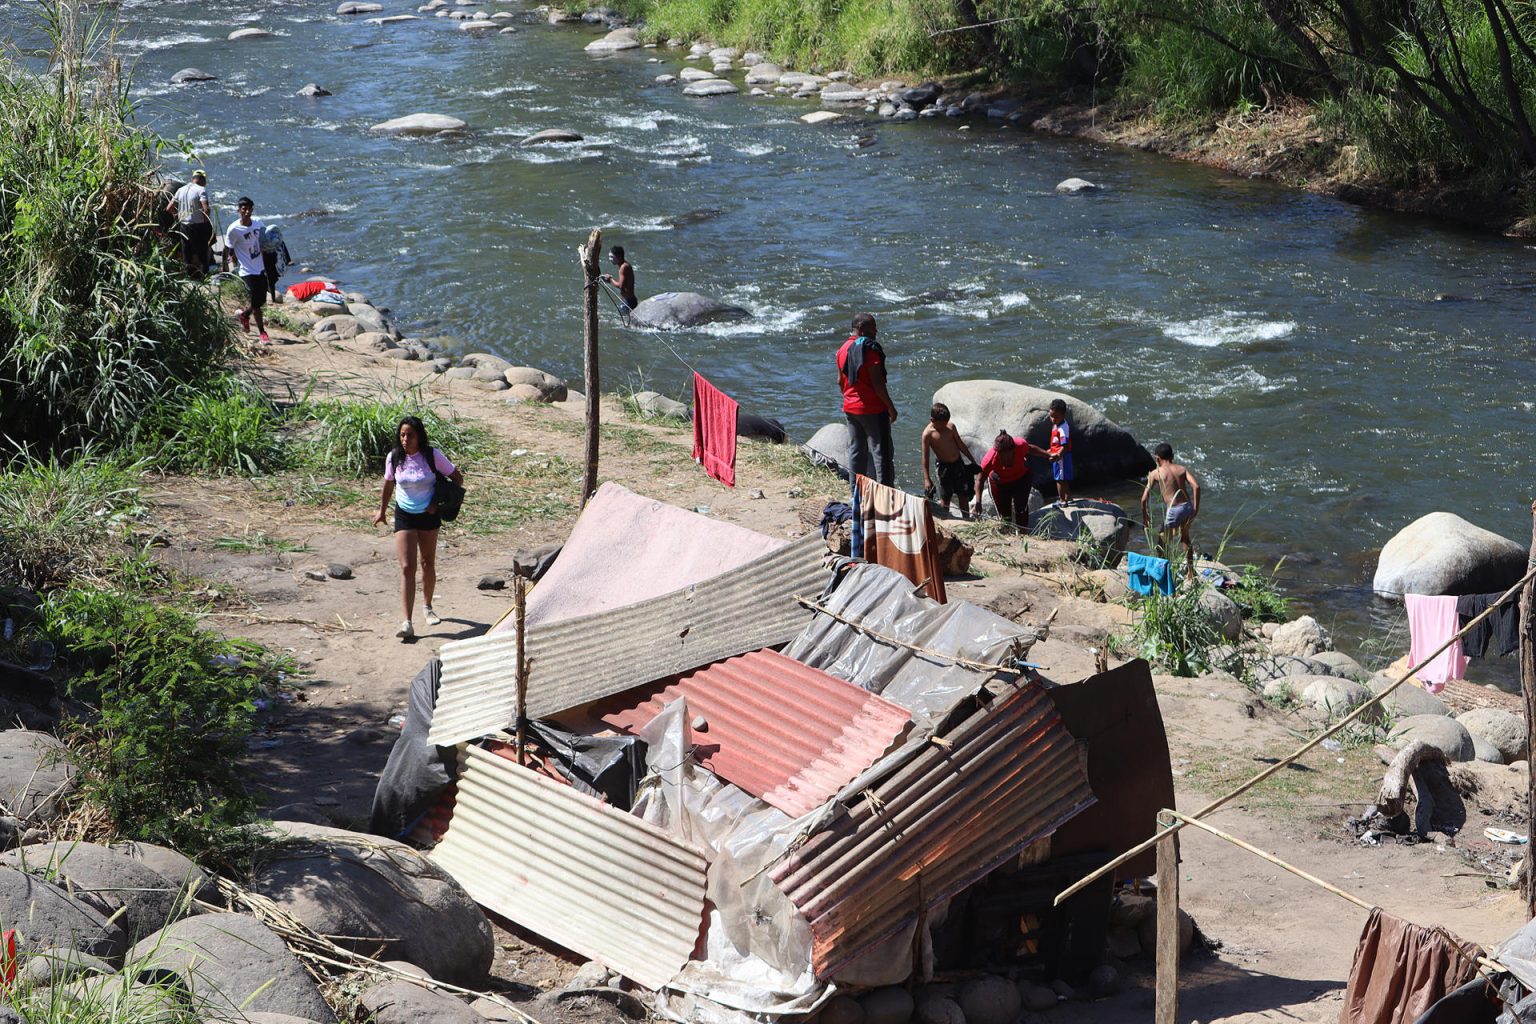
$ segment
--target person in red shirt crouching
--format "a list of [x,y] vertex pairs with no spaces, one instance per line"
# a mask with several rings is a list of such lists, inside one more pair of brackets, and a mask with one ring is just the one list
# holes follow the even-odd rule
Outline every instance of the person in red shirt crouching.
[[979,511],[985,488],[989,485],[999,516],[1007,523],[1021,529],[1027,528],[1029,517],[1028,499],[1032,481],[1032,474],[1028,461],[1029,454],[1049,458],[1049,452],[1020,437],[1014,437],[1005,430],[999,432],[992,446],[982,458],[976,488],[976,502]]
[[843,407],[849,426],[849,475],[862,474],[890,487],[895,485],[894,458],[891,429],[898,416],[886,386],[885,354],[876,339],[877,329],[875,319],[870,313],[859,313],[852,320],[852,333],[837,354],[839,384],[843,393]]

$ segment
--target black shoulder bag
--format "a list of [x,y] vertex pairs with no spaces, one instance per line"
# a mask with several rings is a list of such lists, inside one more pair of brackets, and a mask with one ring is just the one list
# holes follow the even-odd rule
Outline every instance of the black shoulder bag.
[[436,465],[436,451],[434,448],[428,458],[435,477],[433,503],[436,507],[436,513],[441,520],[448,522],[455,521],[461,510],[466,493],[465,488],[440,472]]

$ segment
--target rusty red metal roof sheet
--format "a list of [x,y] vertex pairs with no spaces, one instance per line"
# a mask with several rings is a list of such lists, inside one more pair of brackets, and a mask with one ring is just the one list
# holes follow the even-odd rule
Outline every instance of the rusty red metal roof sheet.
[[877,786],[851,799],[840,815],[773,866],[769,876],[807,918],[813,934],[813,966],[818,978],[825,978],[913,920],[921,907],[928,908],[964,889],[1094,803],[1081,754],[1050,699],[1038,685],[1024,684],[1010,690],[967,718]]
[[771,650],[761,650],[730,658],[655,685],[638,688],[597,703],[592,712],[611,727],[633,734],[680,697],[686,698],[690,722],[702,715],[706,728],[691,731],[690,741],[698,761],[713,772],[795,818],[823,804],[899,741],[912,721],[909,711],[861,688]]

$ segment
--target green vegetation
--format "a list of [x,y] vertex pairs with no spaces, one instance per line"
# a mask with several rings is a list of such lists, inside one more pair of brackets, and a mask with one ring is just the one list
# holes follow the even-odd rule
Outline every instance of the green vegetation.
[[300,404],[291,417],[305,426],[301,440],[295,442],[295,459],[302,465],[320,471],[358,477],[383,474],[385,457],[396,443],[396,431],[400,419],[408,415],[420,415],[432,445],[450,454],[457,463],[487,449],[487,432],[457,417],[438,414],[417,393],[409,392],[375,398],[308,401]]
[[1255,113],[1291,110],[1317,114],[1299,152],[1289,153],[1299,177],[1342,170],[1415,189],[1450,182],[1488,198],[1511,186],[1534,209],[1529,187],[1536,164],[1536,20],[1528,6],[1501,0],[1426,0],[1386,6],[1367,0],[1102,0],[1088,5],[1062,0],[854,0],[802,3],[779,0],[619,0],[622,11],[645,21],[648,36],[698,38],[758,50],[806,71],[846,68],[860,75],[955,76],[957,89],[999,82],[1032,88],[1055,103],[1068,97],[1123,113],[1148,113],[1168,126],[1206,128]]
[[1237,585],[1224,591],[1238,606],[1246,620],[1257,622],[1285,622],[1291,619],[1289,599],[1281,592],[1277,577],[1284,562],[1283,558],[1267,573],[1256,565],[1248,564],[1234,567],[1240,574]]
[[0,435],[13,445],[61,449],[89,439],[114,442],[130,434],[144,409],[171,387],[196,384],[214,373],[232,338],[226,318],[212,294],[184,278],[174,248],[158,229],[158,217],[167,200],[156,174],[162,144],[153,134],[134,123],[128,87],[115,62],[95,51],[102,34],[74,23],[74,5],[42,5],[61,44],[50,75],[35,74],[0,59]]
[[227,640],[200,628],[192,616],[127,592],[76,588],[50,593],[41,609],[40,634],[64,652],[73,674],[68,693],[94,710],[69,724],[71,755],[81,773],[83,793],[121,835],[169,845],[193,855],[221,859],[248,841],[243,828],[253,820],[256,802],[246,785],[245,746],[254,726],[255,702],[267,673],[261,648],[245,642]]
[[224,375],[195,388],[183,387],[158,404],[146,423],[144,432],[153,439],[145,443],[146,460],[163,469],[185,473],[260,475],[281,469],[288,459],[285,446],[278,432],[280,417],[275,405],[257,389],[231,375]]
[[1201,605],[1202,587],[1187,587],[1167,596],[1155,594],[1138,602],[1132,609],[1137,613],[1128,638],[1120,642],[1132,655],[1143,658],[1175,676],[1196,676],[1216,667],[1212,662],[1213,652],[1226,642]]
[[121,532],[138,510],[137,465],[103,457],[87,449],[66,460],[55,454],[44,460],[19,454],[0,473],[0,586],[22,586],[39,590],[100,576],[106,566],[122,553]]

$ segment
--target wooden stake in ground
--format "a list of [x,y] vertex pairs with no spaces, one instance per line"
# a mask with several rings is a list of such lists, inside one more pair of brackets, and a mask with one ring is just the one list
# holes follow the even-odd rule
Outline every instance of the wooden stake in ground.
[[1170,828],[1160,834],[1157,845],[1156,868],[1157,891],[1156,896],[1155,1024],[1176,1024],[1178,988],[1180,930],[1178,920],[1179,887],[1178,870],[1178,833]]
[[579,248],[584,284],[583,296],[584,304],[585,463],[581,501],[582,508],[596,490],[599,448],[599,402],[598,291],[600,279],[599,261],[601,248],[601,231],[594,227],[585,246]]
[[527,579],[520,575],[515,577],[514,590],[514,604],[516,619],[516,740],[517,760],[519,765],[526,765],[525,749],[526,739],[525,733],[528,668],[525,651],[525,620]]
[[[1520,657],[1521,682],[1528,737],[1536,720],[1536,614],[1532,613],[1536,605],[1536,579],[1526,581],[1522,590],[1519,603]],[[1528,921],[1536,916],[1536,886],[1532,880],[1534,862],[1531,842],[1527,842],[1524,855],[1525,867],[1524,887]],[[1536,779],[1528,784],[1527,831],[1528,835],[1536,821]],[[1536,502],[1532,503],[1533,525],[1532,529],[1531,564],[1536,568]]]

